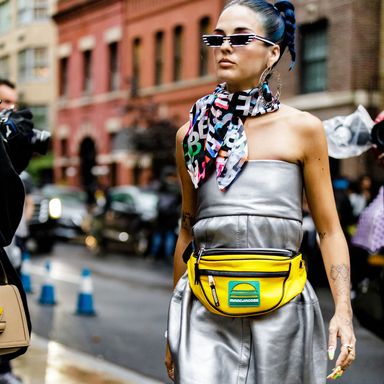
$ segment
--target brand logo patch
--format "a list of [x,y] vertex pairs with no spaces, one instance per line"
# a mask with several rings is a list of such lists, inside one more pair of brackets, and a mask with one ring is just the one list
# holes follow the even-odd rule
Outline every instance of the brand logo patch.
[[229,281],[229,290],[228,305],[231,307],[256,307],[260,306],[260,285],[258,281]]

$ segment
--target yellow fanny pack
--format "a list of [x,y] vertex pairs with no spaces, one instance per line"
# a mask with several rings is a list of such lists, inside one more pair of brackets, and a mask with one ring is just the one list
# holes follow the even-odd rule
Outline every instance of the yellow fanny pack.
[[193,293],[208,310],[216,314],[232,317],[241,317],[261,315],[272,311],[282,306],[302,292],[306,281],[306,271],[302,255],[291,250],[267,248],[259,249],[239,249],[217,248],[215,249],[201,249],[196,255],[193,251],[187,262],[188,268],[188,278]]

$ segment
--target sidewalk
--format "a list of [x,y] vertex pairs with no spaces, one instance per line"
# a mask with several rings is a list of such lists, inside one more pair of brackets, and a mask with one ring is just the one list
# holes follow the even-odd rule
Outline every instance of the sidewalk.
[[58,343],[44,339],[34,334],[33,333],[31,345],[26,354],[12,361],[13,371],[23,379],[23,384],[128,384],[163,384],[158,381],[151,379],[129,370],[81,352],[76,351]]

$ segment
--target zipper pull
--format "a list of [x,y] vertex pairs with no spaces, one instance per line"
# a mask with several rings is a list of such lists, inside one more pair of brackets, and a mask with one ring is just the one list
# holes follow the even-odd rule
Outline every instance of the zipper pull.
[[217,307],[220,306],[220,305],[217,293],[215,283],[215,281],[213,277],[214,276],[208,275],[208,279],[209,285],[211,289],[214,302]]
[[202,247],[198,252],[194,266],[195,272],[195,282],[194,280],[195,285],[198,285],[200,280],[200,277],[199,264],[202,254],[204,250]]

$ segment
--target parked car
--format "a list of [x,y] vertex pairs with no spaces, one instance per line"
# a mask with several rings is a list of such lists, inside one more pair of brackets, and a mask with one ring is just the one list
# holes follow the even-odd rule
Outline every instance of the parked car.
[[134,186],[121,186],[110,188],[107,194],[104,205],[95,209],[92,214],[89,227],[89,235],[86,242],[88,246],[99,253],[103,252],[109,245],[115,244],[119,244],[127,248],[132,252],[139,255],[143,255],[147,253],[149,249],[154,226],[157,216],[157,211],[158,197],[155,192],[147,189]]
[[27,246],[31,252],[50,252],[55,242],[55,230],[57,223],[57,205],[55,201],[51,202],[49,198],[45,196],[40,190],[36,189],[32,191],[31,196],[34,204],[34,208],[32,217],[28,223],[29,233],[27,242]]
[[86,194],[84,191],[77,187],[48,184],[41,189],[42,194],[49,199],[51,206],[55,205],[57,219],[54,231],[56,238],[73,240],[80,239],[84,236],[84,232],[82,228],[85,219],[87,215]]
[[78,239],[85,235],[82,226],[83,222],[87,214],[85,193],[80,188],[50,184],[38,189],[34,188],[31,194],[34,204],[34,212],[28,224],[29,228],[29,235],[27,243],[28,248],[33,252],[45,253],[51,251],[54,244],[57,239]]

